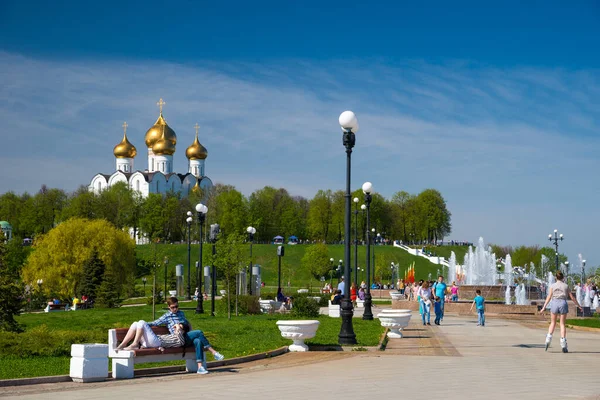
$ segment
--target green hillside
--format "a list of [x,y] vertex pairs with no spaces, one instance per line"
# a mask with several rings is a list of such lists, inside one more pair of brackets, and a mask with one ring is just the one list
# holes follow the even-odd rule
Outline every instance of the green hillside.
[[[375,253],[376,280],[389,284],[391,278],[391,262],[398,263],[400,276],[404,277],[405,270],[414,262],[416,279],[426,279],[430,272],[434,277],[442,267],[431,263],[422,257],[413,256],[402,250],[391,246],[376,246],[371,248]],[[310,284],[317,285],[317,283],[310,275],[301,265],[301,260],[308,245],[285,245],[285,255],[282,259],[282,285],[287,285],[288,279],[292,287],[306,287]],[[269,286],[276,286],[277,280],[278,259],[275,245],[255,245],[253,247],[253,262],[262,266],[262,280]],[[174,269],[176,264],[183,264],[187,267],[187,244],[165,244],[156,246],[157,259],[161,261],[165,255],[169,258],[168,268]],[[337,267],[339,260],[343,259],[344,245],[329,245],[329,256],[335,260],[333,267]],[[143,245],[137,247],[139,257],[150,259],[154,250],[152,245]],[[365,268],[366,246],[359,246],[358,252],[359,268]],[[192,246],[191,253],[191,263],[193,268],[198,257],[199,248],[197,244]],[[211,245],[205,244],[203,250],[205,258],[211,251]],[[158,281],[162,282],[163,271],[159,268]],[[359,275],[359,281],[364,279],[364,272]],[[354,257],[354,247],[350,255]],[[354,259],[351,264],[354,266]],[[326,279],[330,279],[329,274]]]

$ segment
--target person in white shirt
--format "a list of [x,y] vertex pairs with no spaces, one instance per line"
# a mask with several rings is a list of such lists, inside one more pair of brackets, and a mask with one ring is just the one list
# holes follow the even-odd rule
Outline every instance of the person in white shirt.
[[341,280],[338,285],[337,289],[341,291],[343,297],[344,295],[345,285],[344,278],[342,275]]

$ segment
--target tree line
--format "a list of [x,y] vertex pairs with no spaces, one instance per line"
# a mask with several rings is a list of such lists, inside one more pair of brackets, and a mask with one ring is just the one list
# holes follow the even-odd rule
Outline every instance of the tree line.
[[[232,185],[217,184],[206,193],[193,192],[187,197],[181,197],[178,193],[152,194],[144,199],[139,192],[129,189],[125,183],[118,183],[98,194],[90,192],[86,185],[69,194],[59,189],[51,189],[44,186],[34,195],[8,192],[0,196],[0,219],[10,221],[15,238],[33,238],[46,233],[62,222],[71,218],[104,219],[120,229],[132,228],[136,231],[141,231],[154,240],[169,242],[187,241],[188,227],[186,221],[188,211],[192,211],[194,216],[191,232],[192,241],[199,237],[195,208],[196,203],[204,202],[209,209],[206,219],[206,227],[213,223],[219,223],[224,234],[245,233],[248,226],[256,227],[255,241],[268,243],[277,235],[287,237],[294,235],[303,240],[333,243],[344,241],[344,214],[345,200],[343,191],[319,190],[312,199],[290,195],[286,189],[267,186],[246,197]],[[401,190],[388,199],[377,193],[373,193],[370,209],[370,225],[384,237],[406,241],[421,240],[433,241],[442,239],[451,232],[451,214],[441,193],[434,189],[427,189],[415,195]],[[358,189],[351,194],[360,201],[352,204],[353,217],[352,226],[358,225],[359,240],[365,240],[366,216],[359,206],[365,202],[362,190]]]

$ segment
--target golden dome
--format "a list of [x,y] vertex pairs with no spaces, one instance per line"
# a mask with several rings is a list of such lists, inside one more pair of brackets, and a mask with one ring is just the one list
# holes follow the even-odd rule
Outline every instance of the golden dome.
[[165,139],[169,141],[175,146],[177,142],[177,137],[175,131],[169,127],[164,118],[161,112],[155,124],[146,132],[145,139],[146,146],[149,148],[153,148],[155,143],[157,143],[162,137],[164,134]]
[[124,129],[124,135],[122,141],[114,147],[113,153],[116,158],[133,158],[137,155],[137,151],[134,145],[130,143],[126,135],[126,130],[127,126],[126,121],[123,125]]
[[191,160],[201,159],[202,160],[206,159],[208,154],[207,149],[199,142],[198,137],[198,132],[196,132],[195,140],[186,150],[186,157]]
[[167,139],[165,134],[163,131],[162,137],[152,145],[152,150],[155,155],[173,155],[176,149],[175,143]]

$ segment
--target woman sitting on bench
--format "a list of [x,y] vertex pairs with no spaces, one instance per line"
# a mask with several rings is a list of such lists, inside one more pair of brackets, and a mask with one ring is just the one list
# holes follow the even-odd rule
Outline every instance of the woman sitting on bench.
[[[190,327],[188,323],[180,323],[175,325],[174,329],[175,333],[163,335],[156,335],[146,321],[142,320],[132,323],[122,343],[117,346],[116,351],[121,350],[135,350],[141,348],[159,348],[162,352],[165,348],[176,347],[180,347],[184,346],[186,340],[185,335],[189,330]],[[134,340],[129,346],[125,347],[130,340]]]

